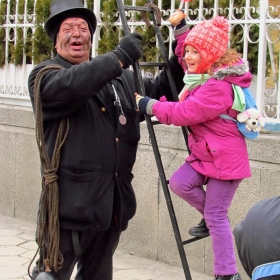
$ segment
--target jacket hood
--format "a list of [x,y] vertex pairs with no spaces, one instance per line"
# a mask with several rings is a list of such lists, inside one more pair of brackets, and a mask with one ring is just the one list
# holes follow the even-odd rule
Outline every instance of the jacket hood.
[[244,62],[241,58],[240,61],[239,61],[233,65],[229,66],[226,66],[216,69],[213,75],[213,77],[219,80],[224,80],[228,82],[239,86],[244,88],[249,87],[252,80],[252,75],[249,71],[248,62]]

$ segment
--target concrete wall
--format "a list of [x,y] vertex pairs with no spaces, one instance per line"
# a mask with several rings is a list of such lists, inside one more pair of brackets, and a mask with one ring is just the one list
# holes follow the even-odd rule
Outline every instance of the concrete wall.
[[[12,106],[0,105],[0,210],[0,214],[35,222],[41,186],[39,159],[34,128],[34,118],[31,108]],[[160,181],[152,148],[149,142],[149,137],[146,124],[141,123],[141,140],[139,144],[137,159],[134,169],[134,178],[133,182],[138,204],[137,214],[130,222],[128,230],[122,234],[119,248],[136,255],[158,260],[174,265],[181,266],[181,262],[178,252],[165,200]],[[248,141],[248,146],[253,176],[249,179],[244,180],[238,190],[230,209],[229,218],[233,227],[244,218],[249,208],[258,200],[279,195],[280,189],[279,183],[280,179],[280,134],[262,134],[257,141]],[[171,126],[157,125],[155,129],[167,179],[183,163],[187,155],[181,128]],[[187,245],[185,249],[190,269],[196,271],[212,275],[213,257],[210,237]],[[187,231],[191,227],[197,224],[201,218],[199,214],[185,202],[171,194],[172,200],[182,237],[185,240],[189,238]],[[244,279],[248,279],[239,263],[239,269]]]

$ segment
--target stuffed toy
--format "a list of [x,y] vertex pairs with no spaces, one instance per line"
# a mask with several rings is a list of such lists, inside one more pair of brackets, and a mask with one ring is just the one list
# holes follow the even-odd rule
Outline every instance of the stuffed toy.
[[259,110],[258,110],[254,108],[250,108],[242,112],[237,115],[237,120],[241,123],[245,123],[245,127],[247,131],[260,132],[261,128],[264,127],[265,123]]

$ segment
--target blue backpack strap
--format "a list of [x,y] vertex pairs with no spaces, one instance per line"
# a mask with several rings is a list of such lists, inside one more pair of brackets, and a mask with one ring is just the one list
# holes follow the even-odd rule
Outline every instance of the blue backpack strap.
[[261,278],[278,275],[280,275],[280,261],[275,261],[277,262],[273,262],[257,266],[253,271],[252,276],[252,280],[257,280]]
[[248,108],[253,108],[258,109],[256,104],[255,101],[255,100],[252,93],[251,92],[249,88],[242,88],[244,94],[245,100],[245,110],[250,109]]
[[237,120],[233,118],[228,115],[224,114],[222,114],[218,116],[224,119],[230,120],[236,122],[237,122]]

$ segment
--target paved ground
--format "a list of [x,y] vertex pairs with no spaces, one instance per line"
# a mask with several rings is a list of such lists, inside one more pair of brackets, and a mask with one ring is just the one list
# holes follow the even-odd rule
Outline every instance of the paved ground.
[[[9,217],[4,216],[0,216],[0,280],[13,279],[29,279],[27,271],[30,261],[34,257],[37,247],[34,240],[35,224]],[[164,263],[143,258],[142,258],[117,250],[114,257],[114,280],[185,280],[185,277],[182,268],[178,267],[170,266]],[[196,273],[191,271],[192,280],[213,280],[213,278],[205,275]]]

